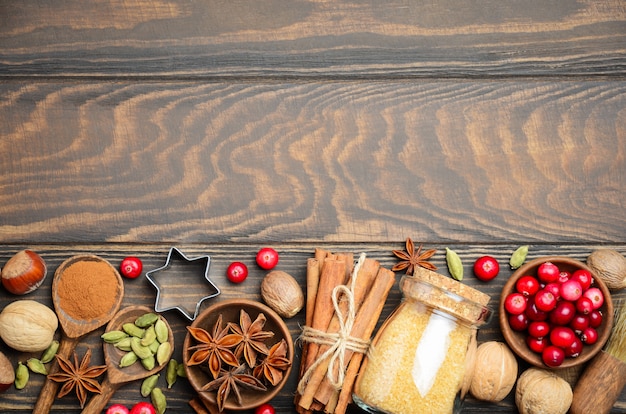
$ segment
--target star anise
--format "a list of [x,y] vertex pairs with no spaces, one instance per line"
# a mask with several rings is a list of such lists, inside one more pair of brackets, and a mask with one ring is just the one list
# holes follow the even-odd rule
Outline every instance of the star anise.
[[290,360],[287,357],[287,342],[283,339],[271,347],[268,354],[253,370],[253,375],[260,380],[264,379],[274,386],[278,384],[283,378],[283,373],[291,364]]
[[107,368],[105,365],[97,366],[89,366],[91,358],[91,349],[88,348],[79,365],[77,354],[73,354],[74,360],[73,364],[67,359],[60,355],[56,355],[60,372],[53,374],[47,376],[50,380],[64,384],[58,394],[57,398],[63,397],[74,389],[82,409],[87,399],[87,391],[100,394],[102,390],[101,386],[96,378],[105,372]]
[[230,329],[239,337],[240,341],[235,350],[235,355],[238,357],[244,356],[245,360],[251,369],[255,366],[258,352],[267,355],[269,350],[264,342],[275,334],[270,331],[262,331],[266,321],[266,316],[260,312],[253,323],[248,313],[242,309],[240,315],[240,321],[239,325],[233,323],[229,323]]
[[238,360],[231,348],[235,347],[241,341],[240,337],[234,334],[228,334],[229,329],[228,325],[222,329],[222,315],[220,314],[213,328],[212,335],[202,328],[188,326],[187,329],[191,335],[199,343],[188,348],[194,351],[188,362],[189,365],[198,365],[208,360],[209,369],[214,378],[218,377],[222,366],[222,362],[235,367],[239,366]]
[[235,396],[238,404],[242,405],[242,399],[239,387],[260,391],[266,391],[267,389],[258,379],[253,376],[246,373],[246,363],[228,371],[224,370],[220,370],[220,375],[214,380],[201,387],[201,391],[212,391],[217,389],[216,398],[219,411],[223,411],[226,400],[232,392]]
[[421,243],[419,247],[416,251],[412,239],[407,237],[406,242],[406,251],[396,250],[392,251],[394,255],[402,260],[392,267],[392,271],[398,271],[406,269],[406,275],[413,275],[415,267],[419,266],[431,270],[437,270],[437,267],[428,261],[437,251],[433,249],[422,252],[422,247]]

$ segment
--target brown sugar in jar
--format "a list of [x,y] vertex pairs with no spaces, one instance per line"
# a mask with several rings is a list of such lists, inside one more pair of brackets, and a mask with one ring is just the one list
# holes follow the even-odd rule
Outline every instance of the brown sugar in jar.
[[116,305],[120,291],[118,278],[113,268],[107,262],[84,259],[73,263],[64,270],[57,283],[57,292],[60,308],[70,317],[77,320],[93,320],[109,312]]
[[435,280],[429,280],[433,275],[426,277],[403,277],[400,284],[405,299],[383,325],[376,336],[359,374],[353,396],[356,403],[367,412],[400,414],[417,412],[449,414],[459,412],[463,395],[462,390],[466,366],[466,358],[469,347],[476,330],[490,318],[491,310],[485,306],[488,298],[480,298],[482,303],[474,302],[475,298],[464,296],[470,288],[466,286],[438,286]]

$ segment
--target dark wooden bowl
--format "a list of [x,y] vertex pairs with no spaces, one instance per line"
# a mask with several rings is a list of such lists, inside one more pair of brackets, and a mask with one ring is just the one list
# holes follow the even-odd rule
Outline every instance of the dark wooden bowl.
[[503,288],[499,306],[499,318],[501,330],[506,341],[514,353],[527,362],[537,367],[548,369],[561,369],[575,367],[588,361],[601,350],[608,339],[613,325],[614,311],[610,293],[605,284],[594,275],[594,285],[601,289],[605,298],[604,305],[600,308],[603,315],[603,323],[597,328],[598,334],[598,341],[592,345],[584,345],[583,350],[579,356],[575,358],[566,357],[564,361],[559,367],[551,368],[544,364],[540,354],[533,352],[526,343],[527,333],[515,331],[509,326],[508,315],[504,307],[505,297],[515,290],[515,283],[522,276],[528,274],[535,276],[539,265],[548,261],[555,264],[562,270],[572,272],[579,269],[585,269],[591,271],[585,264],[572,258],[556,256],[548,256],[535,259],[524,264],[513,273]]
[[[234,299],[219,302],[205,309],[190,326],[205,329],[210,334],[220,314],[222,315],[222,328],[229,322],[239,323],[240,313],[242,309],[248,313],[253,322],[259,314],[263,313],[267,319],[263,330],[274,332],[274,337],[266,341],[269,348],[284,338],[287,345],[287,357],[291,362],[291,366],[283,372],[283,380],[276,385],[267,384],[267,391],[257,391],[241,388],[242,403],[240,406],[232,394],[228,397],[224,406],[224,410],[249,410],[269,401],[277,395],[287,382],[293,364],[294,354],[293,340],[286,324],[278,314],[265,305],[257,301],[242,299]],[[199,365],[188,365],[188,361],[193,353],[189,348],[197,342],[187,333],[183,346],[183,362],[188,379],[193,388],[207,404],[216,405],[215,392],[201,392],[201,388],[213,379],[209,372],[206,363]]]

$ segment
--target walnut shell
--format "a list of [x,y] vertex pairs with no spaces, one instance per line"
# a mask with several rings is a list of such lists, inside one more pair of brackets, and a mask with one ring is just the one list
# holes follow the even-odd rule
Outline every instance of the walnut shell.
[[611,291],[626,288],[626,258],[620,253],[611,249],[599,249],[592,252],[587,259],[587,264],[597,277],[601,279]]
[[15,379],[15,372],[12,365],[11,361],[0,351],[0,392],[4,392],[14,383]]
[[58,327],[58,319],[55,313],[48,307],[38,302],[31,300],[17,300],[7,305],[0,314],[0,336],[5,343],[10,347],[16,350],[24,352],[39,352],[47,349],[53,339],[55,331]]
[[544,369],[534,368],[530,368],[522,373],[517,382],[515,398],[515,402],[519,410],[520,414],[566,414],[572,404],[573,394],[572,389],[568,382],[554,373]]
[[509,394],[516,382],[518,371],[518,364],[515,356],[505,343],[494,341],[490,341],[481,344],[477,349],[473,375],[470,387],[470,392],[475,398],[486,401],[497,402],[502,400]]
[[266,304],[277,313],[284,318],[290,318],[294,316],[301,310],[304,305],[304,294],[298,282],[290,275],[283,271],[274,270],[268,273],[264,278],[261,284],[261,295]]

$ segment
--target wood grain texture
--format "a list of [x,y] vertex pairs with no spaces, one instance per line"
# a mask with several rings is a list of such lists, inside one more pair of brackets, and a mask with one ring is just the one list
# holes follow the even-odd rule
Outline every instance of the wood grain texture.
[[[479,331],[478,342],[493,340],[504,341],[498,325],[497,306],[501,289],[512,272],[506,264],[517,245],[508,244],[450,244],[426,245],[438,251],[430,261],[439,267],[439,272],[448,276],[445,260],[445,246],[456,250],[464,264],[464,283],[491,295],[490,306],[496,310],[489,323]],[[76,254],[97,254],[116,266],[129,254],[137,255],[144,263],[144,272],[161,267],[165,263],[170,244],[66,244],[57,245],[35,244],[5,246],[0,249],[0,265],[4,264],[17,251],[24,248],[32,248],[42,256],[52,272],[66,259]],[[261,301],[260,284],[265,272],[255,266],[249,266],[250,274],[244,283],[235,286],[225,278],[225,269],[231,261],[236,260],[252,263],[260,244],[181,244],[175,246],[190,258],[208,254],[212,258],[208,277],[223,290],[220,296],[202,304],[201,310],[217,301],[241,297]],[[397,261],[390,250],[403,248],[403,243],[343,243],[305,244],[282,243],[273,245],[280,253],[279,268],[291,274],[303,287],[305,282],[306,260],[313,255],[316,246],[332,252],[352,252],[356,255],[362,252],[377,260],[386,268],[391,268]],[[42,375],[31,374],[31,380],[24,390],[18,391],[13,388],[0,395],[0,412],[26,413],[31,411],[43,382]],[[622,244],[581,244],[575,245],[531,244],[528,260],[543,256],[562,255],[584,261],[591,251],[602,246],[615,249],[626,255],[626,246]],[[132,280],[125,279],[125,292],[121,309],[131,305],[155,306],[156,291],[143,276]],[[159,382],[168,400],[168,412],[181,413],[193,413],[187,402],[195,395],[186,380],[180,379],[168,390],[163,374]],[[502,264],[500,275],[490,283],[479,282],[471,273],[471,263],[482,254],[491,254]],[[181,361],[182,346],[189,321],[175,310],[162,313],[171,326],[175,341],[173,358]],[[479,402],[471,397],[466,400],[464,412],[480,412],[507,413],[516,412],[512,394],[497,404]],[[293,370],[289,382],[272,403],[281,414],[293,412],[293,395],[297,381],[297,370]],[[80,356],[90,347],[93,351],[92,364],[101,364],[104,360],[100,336],[104,331],[104,327],[86,337],[76,348]],[[142,399],[139,393],[140,383],[134,382],[120,387],[110,401],[130,405]],[[47,277],[40,288],[27,297],[52,307],[51,290],[51,277]],[[69,396],[54,401],[52,412],[67,413],[80,412],[76,398]],[[380,322],[398,305],[401,295],[396,284],[389,295]],[[293,339],[297,339],[304,320],[304,311],[286,321]],[[36,357],[41,355],[20,353],[10,350],[0,340],[0,351],[5,353],[15,365],[31,356]],[[611,412],[626,413],[626,389]],[[0,309],[17,298],[0,288]],[[626,290],[614,294],[614,300],[626,299]],[[301,354],[297,345],[296,357]],[[526,369],[522,362],[519,369]],[[397,281],[403,273],[397,273]],[[358,413],[355,407],[350,412]]]
[[0,76],[78,76],[239,77],[388,77],[434,76],[438,77],[567,75],[572,76],[602,75],[623,77],[626,66],[626,8],[621,0],[579,0],[508,2],[493,0],[414,2],[404,0],[376,1],[273,0],[260,3],[248,0],[191,2],[183,0],[138,1],[114,0],[81,1],[77,0],[53,1],[26,0],[20,2],[0,1]]
[[241,242],[252,241],[399,241],[410,235],[419,240],[477,242],[513,240],[545,242],[623,241],[626,230],[626,83],[609,81],[577,82],[528,81],[476,82],[427,82],[390,81],[369,83],[353,82],[270,83],[108,82],[97,83],[11,82],[0,84],[0,136],[0,242],[125,241]]

